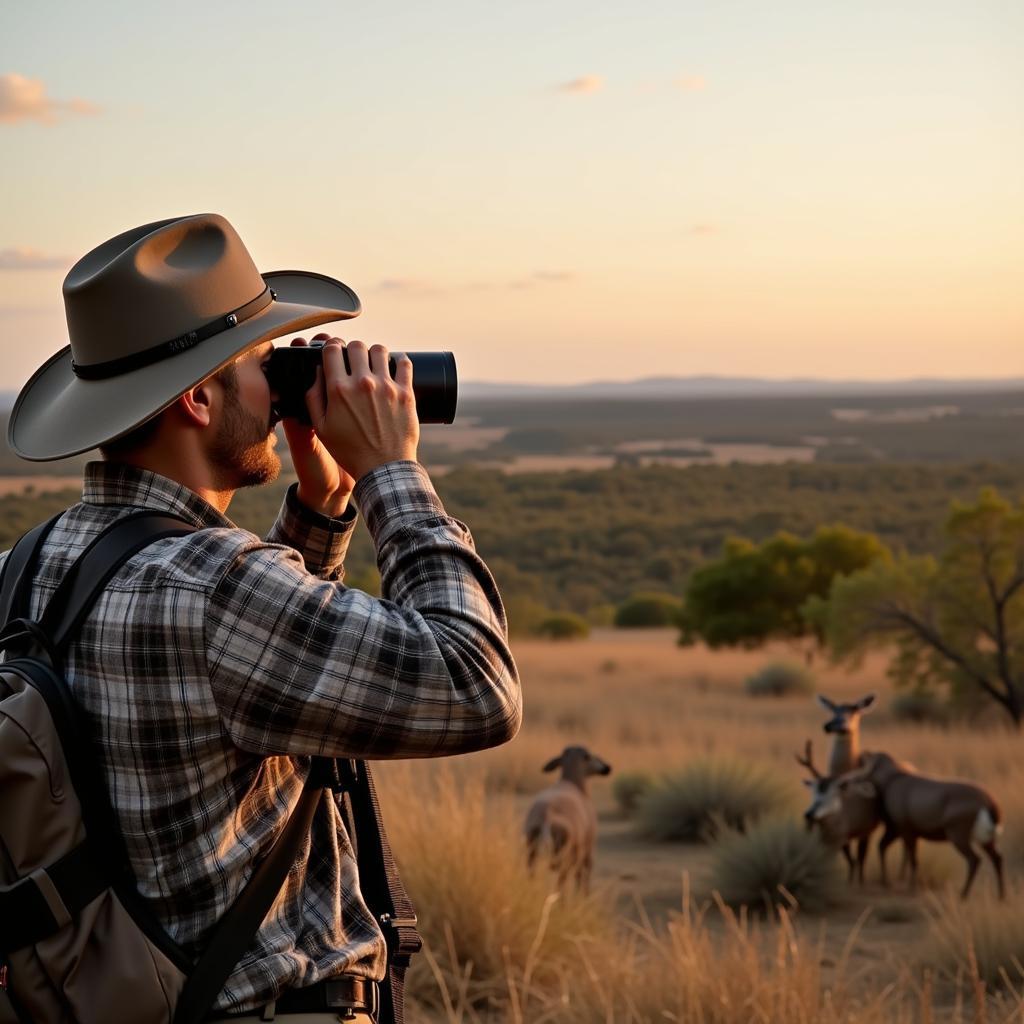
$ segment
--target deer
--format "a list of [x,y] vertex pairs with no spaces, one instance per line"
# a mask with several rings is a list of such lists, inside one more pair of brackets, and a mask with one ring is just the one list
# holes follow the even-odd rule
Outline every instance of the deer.
[[558,756],[547,762],[542,769],[547,773],[562,768],[559,780],[538,794],[528,809],[524,826],[528,867],[532,873],[538,856],[547,848],[550,852],[552,868],[557,874],[559,888],[564,888],[572,874],[579,891],[589,891],[597,826],[597,818],[587,787],[587,779],[592,776],[608,776],[612,770],[610,765],[581,746],[569,746]]
[[856,793],[877,792],[886,829],[879,843],[882,883],[887,886],[885,855],[889,845],[898,838],[903,839],[911,873],[910,886],[915,889],[917,878],[917,843],[919,839],[950,842],[967,861],[967,875],[960,894],[962,901],[967,899],[981,860],[973,845],[979,844],[996,871],[999,899],[1005,899],[1003,859],[995,844],[1002,829],[1002,818],[998,804],[987,790],[968,781],[940,779],[920,774],[886,754],[864,752],[861,767],[838,780],[838,790],[843,800]]
[[[802,781],[811,791],[812,802],[804,814],[807,830],[819,827],[823,839],[829,846],[839,846],[848,865],[848,884],[853,882],[855,874],[860,884],[864,885],[864,868],[871,836],[882,823],[878,794],[850,793],[840,796],[837,784],[839,777],[822,774],[813,764],[812,741],[807,739],[803,756],[795,755],[798,763],[810,772],[811,777]],[[856,860],[851,852],[851,845],[856,840]]]
[[859,766],[861,754],[860,745],[860,718],[875,702],[875,694],[869,694],[852,703],[836,703],[820,694],[816,697],[820,705],[833,716],[822,726],[825,733],[833,737],[829,758],[827,772],[830,777],[835,778]]

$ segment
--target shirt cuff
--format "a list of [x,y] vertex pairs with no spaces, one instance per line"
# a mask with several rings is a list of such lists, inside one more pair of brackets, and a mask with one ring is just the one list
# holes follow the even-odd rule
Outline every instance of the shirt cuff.
[[378,549],[404,527],[448,516],[425,469],[418,462],[402,460],[388,463],[378,467],[361,477],[355,487],[354,498]]
[[358,517],[357,511],[351,500],[342,516],[336,518],[319,513],[303,505],[297,496],[297,483],[293,483],[287,490],[278,518],[266,539],[268,543],[284,544],[297,550],[303,557],[307,571],[318,576],[339,581],[343,574],[342,564]]

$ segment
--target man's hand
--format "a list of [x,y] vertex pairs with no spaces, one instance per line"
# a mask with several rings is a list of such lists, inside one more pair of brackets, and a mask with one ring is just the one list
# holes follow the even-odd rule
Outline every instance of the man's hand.
[[[340,517],[345,511],[355,483],[353,477],[341,468],[311,427],[289,417],[282,421],[298,481],[297,497],[304,506],[327,516]],[[303,337],[292,339],[291,346],[303,346],[307,344]],[[316,335],[315,340],[327,340],[328,334]],[[322,387],[318,379],[311,392]],[[307,408],[310,408],[310,398],[307,394]]]
[[[389,352],[383,345],[368,347],[356,339],[346,346],[339,338],[329,338],[324,344],[321,368],[314,386],[307,394],[307,406],[316,435],[341,469],[354,481],[387,462],[416,459],[420,431],[412,385],[413,370],[411,361],[404,354],[396,358],[396,377],[392,380],[388,368]],[[345,370],[343,350],[347,351],[350,373]]]

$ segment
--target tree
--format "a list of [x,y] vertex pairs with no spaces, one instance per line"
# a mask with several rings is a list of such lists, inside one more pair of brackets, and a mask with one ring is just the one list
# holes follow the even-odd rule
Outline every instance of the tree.
[[735,537],[725,542],[722,557],[693,572],[686,590],[680,643],[693,643],[700,638],[712,648],[730,646],[756,647],[772,639],[798,639],[809,636],[821,637],[815,623],[804,616],[804,609],[810,599],[827,595],[834,580],[878,561],[887,561],[892,557],[884,544],[876,536],[838,525],[820,527],[808,541],[782,531],[759,545]]
[[828,597],[809,612],[821,626],[835,658],[856,663],[866,651],[884,641],[896,645],[889,671],[897,684],[946,688],[952,697],[981,697],[997,702],[1019,729],[1024,713],[1024,503],[1014,506],[986,487],[974,504],[954,503],[946,521],[944,547],[939,558],[905,556],[891,563],[879,562],[848,577],[835,579]]
[[635,594],[617,609],[613,621],[615,626],[621,628],[643,628],[672,626],[678,623],[681,606],[680,599],[669,594],[652,592]]

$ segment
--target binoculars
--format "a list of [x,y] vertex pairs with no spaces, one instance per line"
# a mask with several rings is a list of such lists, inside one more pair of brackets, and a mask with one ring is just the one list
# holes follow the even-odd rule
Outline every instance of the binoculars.
[[[317,369],[322,363],[322,342],[314,342],[306,346],[277,346],[271,355],[265,371],[272,390],[277,392],[276,411],[281,418],[293,417],[306,424],[310,423],[304,395],[314,383]],[[419,422],[423,424],[450,424],[454,420],[457,403],[457,376],[454,355],[450,352],[405,352],[413,365],[413,389]],[[389,360],[389,374],[395,376],[395,360],[393,356]],[[350,370],[347,353],[342,349],[346,370]]]

